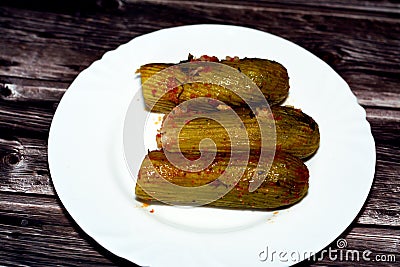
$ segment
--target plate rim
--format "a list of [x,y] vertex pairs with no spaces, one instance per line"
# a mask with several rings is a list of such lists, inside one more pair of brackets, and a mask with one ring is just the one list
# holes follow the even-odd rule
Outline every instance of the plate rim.
[[[358,109],[362,110],[364,123],[367,123],[369,132],[374,150],[373,157],[374,165],[370,167],[373,169],[368,188],[368,192],[362,202],[363,203],[359,208],[352,221],[350,221],[340,234],[344,232],[359,215],[370,193],[375,174],[376,160],[376,151],[375,144],[370,125],[366,118],[366,111],[357,103],[357,99],[356,97],[342,77],[327,64],[309,51],[294,43],[288,40],[273,34],[251,28],[241,26],[217,24],[196,24],[192,25],[187,25],[162,29],[138,36],[123,44],[113,50],[107,51],[100,59],[95,61],[83,71],[79,73],[72,83],[70,85],[68,89],[72,87],[76,82],[84,76],[88,69],[102,60],[106,57],[111,55],[124,47],[126,47],[135,40],[143,38],[147,36],[156,34],[163,31],[176,30],[180,28],[203,27],[219,27],[240,28],[245,30],[249,30],[273,36],[291,43],[303,50],[322,62],[332,70],[337,76],[339,78],[344,81],[347,86],[348,90],[353,97],[353,101],[355,100]],[[67,90],[60,101],[51,123],[48,139],[48,159],[50,175],[55,191],[63,206],[68,212],[81,229],[100,245],[119,257],[126,258],[124,255],[116,253],[101,243],[103,243],[90,233],[91,231],[82,227],[79,222],[79,218],[76,218],[69,210],[64,202],[63,197],[59,194],[60,190],[59,183],[53,179],[54,169],[54,156],[52,148],[55,144],[54,127],[54,122],[58,117],[57,112],[60,113],[60,104],[63,108],[63,99],[68,98],[71,91]],[[329,245],[332,241],[325,245]],[[320,248],[323,249],[325,246]]]

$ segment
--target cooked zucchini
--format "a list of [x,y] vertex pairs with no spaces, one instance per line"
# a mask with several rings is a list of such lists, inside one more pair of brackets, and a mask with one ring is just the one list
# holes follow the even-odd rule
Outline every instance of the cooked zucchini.
[[[230,208],[251,209],[271,209],[289,205],[297,202],[306,195],[308,188],[308,180],[309,176],[308,169],[300,159],[285,153],[281,152],[275,154],[274,160],[269,170],[263,166],[257,166],[258,162],[258,158],[251,155],[247,165],[239,166],[234,167],[240,169],[245,169],[244,173],[237,184],[227,193],[222,197],[208,204],[210,206]],[[135,190],[136,195],[139,200],[146,202],[153,202],[158,200],[153,196],[162,195],[162,201],[170,204],[183,205],[195,205],[195,203],[208,203],[209,195],[203,194],[198,190],[191,194],[179,194],[173,190],[168,191],[166,186],[155,175],[155,171],[165,179],[171,183],[185,187],[195,187],[208,184],[215,190],[228,188],[228,186],[216,179],[225,171],[229,160],[229,156],[218,154],[212,164],[201,172],[193,172],[183,171],[173,166],[168,160],[162,151],[151,151],[144,159],[139,172],[138,179]],[[254,192],[249,192],[248,188],[253,178],[255,171],[265,179],[262,183]],[[186,154],[185,156],[190,159],[195,159],[196,155],[190,155]]]
[[[238,150],[246,151],[248,148],[246,140],[239,134],[231,140],[225,129],[239,127],[235,124],[221,125],[210,118],[214,118],[221,117],[226,111],[220,111],[207,113],[208,118],[198,118],[186,122],[182,129],[170,124],[166,127],[164,121],[157,139],[158,145],[171,153],[180,151],[190,153],[199,152],[199,147],[200,141],[206,138],[211,138],[217,146],[205,142],[202,147],[206,151],[213,152],[230,152],[232,145]],[[318,149],[320,137],[318,124],[309,116],[298,109],[284,106],[276,106],[271,109],[273,117],[268,117],[263,120],[266,126],[271,128],[273,123],[275,124],[276,134],[276,139],[270,134],[263,137],[267,139],[264,144],[275,145],[276,140],[276,149],[293,155],[301,158],[305,158],[311,156]],[[246,109],[241,109],[236,111],[244,125],[248,135],[250,149],[255,153],[261,149],[261,138],[260,129],[256,118],[250,110]],[[179,112],[172,114],[172,121],[177,122],[182,118],[183,121],[188,114]],[[265,147],[268,149],[274,148],[272,147]]]
[[288,95],[289,87],[289,79],[287,71],[284,66],[277,62],[264,59],[254,58],[246,58],[238,60],[223,60],[219,62],[221,63],[237,69],[250,78],[260,89],[263,93],[267,100],[270,106],[272,106],[282,102]]
[[[233,107],[239,107],[246,106],[247,101],[243,99],[226,87],[227,83],[236,84],[237,78],[234,72],[226,73],[224,81],[217,81],[214,83],[192,82],[183,83],[187,78],[187,73],[183,70],[178,68],[171,70],[171,74],[166,73],[160,74],[161,71],[173,66],[175,64],[156,63],[152,63],[141,66],[136,72],[141,74],[142,90],[146,105],[154,112],[164,113],[168,112],[177,105],[187,100],[198,97],[207,97],[220,100]],[[287,70],[280,64],[274,61],[263,59],[252,59],[246,58],[240,60],[230,61],[226,60],[220,61],[220,63],[233,67],[247,76],[258,86],[269,105],[274,105],[280,103],[287,97],[289,88],[289,80]],[[253,102],[260,102],[259,96],[253,92],[243,89],[240,93]],[[196,73],[196,75],[203,75],[205,72],[210,73],[210,68]]]

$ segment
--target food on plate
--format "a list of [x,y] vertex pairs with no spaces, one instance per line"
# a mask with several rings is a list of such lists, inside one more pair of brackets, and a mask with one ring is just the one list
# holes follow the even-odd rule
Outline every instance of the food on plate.
[[285,100],[288,95],[289,89],[289,79],[287,71],[285,67],[278,62],[272,61],[266,59],[252,58],[247,58],[241,59],[237,58],[232,60],[228,58],[227,60],[221,60],[220,63],[224,64],[239,70],[244,74],[250,78],[259,88],[262,91],[268,102],[270,106],[278,104]]
[[[235,138],[230,139],[226,129],[231,128],[232,131],[239,126],[234,123],[227,123],[222,125],[210,118],[218,118],[223,116],[230,112],[229,110],[223,110],[207,113],[208,118],[200,117],[186,122],[187,112],[179,112],[174,109],[164,120],[159,135],[157,135],[157,142],[159,147],[170,152],[193,152],[199,149],[200,140],[211,137],[216,146],[212,143],[206,143],[202,144],[202,149],[209,152],[230,152],[233,143],[236,150],[240,150],[247,151],[249,143],[251,151],[255,152],[259,151],[262,145],[259,125],[257,119],[251,110],[247,109],[234,110],[238,114],[246,129],[249,140],[248,145],[244,136],[236,135]],[[318,149],[320,139],[319,128],[316,122],[309,116],[298,109],[286,106],[275,106],[271,108],[272,114],[267,109],[258,109],[256,113],[260,121],[264,123],[263,126],[272,128],[275,123],[276,135],[276,139],[274,139],[274,135],[265,134],[263,146],[269,149],[274,149],[276,140],[276,149],[293,155],[302,158],[310,157]],[[184,128],[174,126],[181,121]]]
[[[319,126],[312,117],[293,107],[279,105],[287,98],[289,90],[289,80],[286,68],[279,63],[265,59],[229,57],[222,61],[215,57],[203,56],[197,59],[190,55],[182,64],[152,63],[141,66],[136,72],[141,74],[142,92],[147,107],[150,111],[166,114],[156,138],[159,150],[148,152],[141,165],[135,190],[137,198],[144,202],[155,203],[162,202],[178,205],[203,205],[239,209],[274,209],[294,204],[303,198],[308,192],[309,172],[304,161],[318,151],[320,140]],[[198,168],[198,158],[208,155],[213,163],[200,170]],[[180,152],[187,158],[179,164],[169,161],[170,157],[181,160]],[[232,152],[244,160],[231,161]],[[207,105],[195,106],[204,98]],[[197,101],[182,102],[204,96]],[[273,157],[272,165],[265,162]],[[203,64],[203,61],[221,63]],[[266,108],[266,100],[272,108]]]
[[[141,66],[136,72],[141,74],[142,90],[146,105],[154,112],[166,113],[182,102],[198,97],[207,97],[216,99],[224,102],[233,107],[245,107],[247,102],[236,94],[225,85],[230,82],[234,85],[239,79],[237,73],[241,72],[251,79],[262,92],[259,96],[265,98],[271,106],[281,103],[288,95],[289,87],[289,80],[286,68],[277,62],[265,59],[249,58],[239,59],[238,57],[232,58],[229,57],[225,60],[219,60],[215,57],[203,56],[197,60],[190,56],[188,62],[209,61],[223,64],[232,67],[227,75],[223,84],[219,84],[219,80],[214,83],[195,82],[188,82],[187,79],[188,74],[201,77],[203,75],[205,77],[213,71],[213,67],[197,68],[195,71],[191,70],[187,70],[187,66],[180,68],[176,64],[158,63],[152,63]],[[246,96],[253,101],[259,102],[258,95],[246,90],[241,90],[240,93]],[[226,69],[218,70],[220,71],[226,71]]]
[[[258,161],[258,157],[251,155],[247,165],[239,166],[235,166],[235,168],[245,168],[244,174],[236,185],[226,194],[222,197],[206,205],[216,207],[247,209],[272,209],[293,204],[302,199],[307,194],[309,173],[302,160],[289,154],[278,152],[275,155],[274,160],[269,170],[262,165],[257,167]],[[215,188],[220,187],[224,188],[229,186],[216,179],[224,172],[229,161],[229,155],[218,154],[211,165],[202,171],[198,172],[183,171],[173,165],[166,157],[163,151],[150,151],[142,163],[139,173],[135,191],[137,198],[144,202],[148,203],[157,202],[151,194],[163,192],[163,200],[179,205],[187,205],[191,203],[207,201],[208,195],[194,192],[194,194],[178,194],[173,191],[168,192],[165,186],[155,175],[155,171],[165,179],[171,183],[181,186],[188,187],[195,187],[207,184]],[[255,172],[265,178],[261,185],[253,192],[249,192],[249,186],[252,181]],[[188,159],[194,159],[198,157],[195,155],[185,154]]]

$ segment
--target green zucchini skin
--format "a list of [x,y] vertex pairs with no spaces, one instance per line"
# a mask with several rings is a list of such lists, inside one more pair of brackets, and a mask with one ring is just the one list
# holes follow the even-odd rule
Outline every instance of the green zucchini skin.
[[[308,186],[309,172],[303,161],[298,158],[282,152],[275,154],[274,160],[269,170],[263,168],[263,166],[256,168],[258,163],[258,158],[251,155],[247,165],[236,167],[241,168],[245,168],[245,172],[239,181],[229,192],[219,199],[207,204],[207,206],[240,209],[274,209],[294,204],[303,198],[307,194]],[[218,154],[212,164],[204,170],[199,172],[188,172],[180,170],[173,166],[167,159],[165,155],[162,151],[150,151],[142,164],[138,177],[138,181],[135,188],[136,197],[141,201],[148,203],[159,202],[146,192],[157,192],[166,188],[156,180],[154,176],[154,169],[165,179],[174,184],[187,187],[194,187],[208,184],[212,185],[225,169],[229,161],[226,155]],[[168,200],[179,205],[201,200],[205,196],[195,194],[187,196],[171,193]],[[253,192],[249,192],[248,189],[255,171],[262,174],[265,178],[261,185]],[[194,158],[197,156],[186,154],[187,159]],[[216,184],[215,187],[224,186],[224,184]],[[145,187],[146,191],[141,187]]]
[[[149,78],[161,71],[170,67],[174,66],[174,64],[164,63],[152,63],[141,66],[136,72],[141,74],[142,90],[146,105],[154,112],[163,113],[167,113],[179,104],[187,100],[197,97],[207,97],[216,99],[224,102],[228,105],[234,107],[243,107],[247,105],[244,100],[227,88],[214,84],[201,83],[197,82],[180,85],[175,87],[173,77],[170,77],[172,82],[166,86],[171,89],[157,101],[158,98],[155,93],[160,88],[160,84],[165,84],[165,78],[153,78],[156,80],[149,80]],[[237,69],[251,79],[259,88],[270,106],[276,105],[282,102],[288,96],[289,88],[289,80],[287,71],[285,67],[277,62],[265,59],[247,58],[234,61],[221,60],[220,63]],[[248,94],[248,99],[254,98],[254,94]],[[175,76],[180,77],[179,71]],[[246,94],[245,90],[242,94]]]
[[223,60],[219,62],[239,70],[253,81],[260,89],[263,93],[267,100],[269,105],[272,106],[278,104],[282,102],[287,98],[289,90],[289,78],[288,73],[285,67],[281,64],[275,61],[265,59],[253,58],[246,58],[238,60]]
[[[230,127],[238,127],[234,124],[222,126],[212,119],[204,118],[197,118],[186,123],[182,129],[164,126],[164,121],[157,139],[158,146],[170,152],[179,152],[188,153],[199,152],[198,148],[201,140],[207,138],[211,138],[217,146],[203,146],[204,149],[210,152],[220,152],[229,153],[234,141],[235,149],[240,150],[247,151],[248,147],[245,139],[241,138],[240,135],[234,139],[230,139],[226,129]],[[276,141],[276,150],[285,152],[301,158],[305,158],[309,157],[315,153],[319,147],[320,140],[320,136],[318,124],[309,116],[298,109],[292,107],[282,106],[276,106],[271,109],[273,117],[270,117],[265,120],[267,126],[271,128],[271,123],[275,123],[276,135],[275,139],[269,135],[265,136],[266,143],[274,145]],[[261,137],[260,130],[257,119],[252,112],[246,109],[235,110],[246,128],[249,140],[250,149],[255,153],[261,149]],[[227,110],[207,113],[210,118],[215,118],[220,117]],[[185,112],[172,115],[175,120],[179,120],[179,116],[186,116]],[[273,147],[267,147],[267,149],[273,149]]]

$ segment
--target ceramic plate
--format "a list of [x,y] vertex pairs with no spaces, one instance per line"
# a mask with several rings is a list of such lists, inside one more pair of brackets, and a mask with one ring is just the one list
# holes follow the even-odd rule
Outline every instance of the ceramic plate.
[[[348,226],[358,214],[368,194],[373,180],[375,167],[375,145],[365,113],[360,106],[345,81],[326,64],[308,51],[282,38],[260,31],[242,27],[219,25],[192,25],[161,30],[138,37],[114,50],[107,53],[78,76],[64,95],[57,109],[50,129],[48,157],[51,175],[56,191],[64,206],[83,230],[109,251],[142,266],[245,266],[286,265],[293,264],[319,251],[336,239]],[[143,100],[140,93],[140,82],[134,71],[143,64],[153,62],[177,62],[186,58],[189,53],[198,56],[206,54],[222,58],[230,56],[268,58],[279,62],[287,68],[290,78],[290,93],[287,103],[301,109],[315,119],[320,127],[321,143],[317,154],[306,163],[310,172],[310,187],[307,196],[298,204],[275,212],[228,210],[209,208],[184,208],[162,205],[144,206],[135,199],[134,191],[135,183],[125,162],[123,139],[124,123],[129,106],[137,115],[132,118],[130,132],[135,151],[133,158],[137,171],[148,148],[155,147],[154,135],[158,118],[153,114],[145,128],[145,122],[148,114],[143,107]]]

